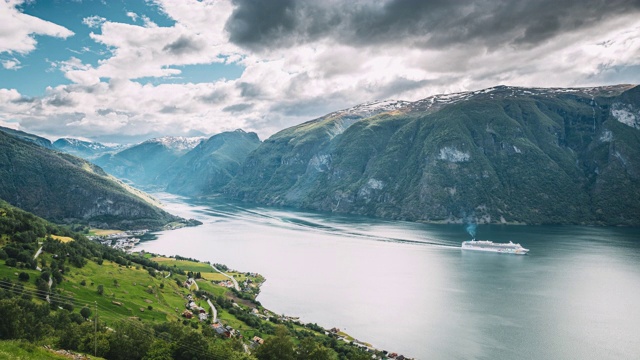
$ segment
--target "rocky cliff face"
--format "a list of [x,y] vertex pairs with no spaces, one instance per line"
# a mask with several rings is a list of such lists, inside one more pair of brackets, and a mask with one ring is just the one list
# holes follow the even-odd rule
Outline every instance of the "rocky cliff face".
[[90,224],[124,229],[133,228],[154,228],[179,219],[161,210],[137,195],[133,189],[128,189],[112,179],[100,168],[77,157],[57,152],[19,139],[13,136],[0,132],[0,197],[11,204],[42,217],[58,222],[81,222]]
[[572,89],[537,89],[500,86],[480,91],[436,96],[412,103],[392,102],[393,106],[368,107],[366,112],[355,108],[335,113],[276,133],[249,155],[238,175],[224,190],[228,194],[245,200],[278,205],[288,205],[328,211],[357,213],[388,218],[420,221],[457,222],[468,220],[497,223],[579,223],[617,225],[640,225],[640,87],[624,86]]

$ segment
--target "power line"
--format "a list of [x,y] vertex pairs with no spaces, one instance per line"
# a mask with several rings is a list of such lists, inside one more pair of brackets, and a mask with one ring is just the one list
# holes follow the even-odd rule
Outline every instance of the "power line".
[[[190,346],[184,340],[172,339],[168,338],[162,333],[158,334],[153,330],[148,329],[144,324],[137,322],[130,318],[126,317],[100,305],[98,305],[97,301],[94,301],[96,310],[96,318],[94,328],[95,335],[94,339],[94,357],[97,352],[97,320],[98,308],[110,313],[115,317],[122,317],[120,318],[114,318],[113,321],[122,323],[126,322],[133,327],[153,338],[160,338],[168,342],[172,342],[176,344],[181,348],[187,348],[206,357],[211,355],[211,354]],[[40,295],[49,293],[35,288],[30,288],[18,283],[14,283],[0,280],[0,288],[19,294],[26,292],[30,294],[35,294]],[[85,305],[87,303],[75,301],[73,298],[66,297],[62,297],[66,300]],[[220,359],[220,357],[213,357],[216,359]]]

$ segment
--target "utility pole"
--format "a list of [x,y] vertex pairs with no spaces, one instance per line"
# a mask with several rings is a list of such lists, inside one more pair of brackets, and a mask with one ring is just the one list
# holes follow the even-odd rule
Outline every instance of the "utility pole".
[[97,356],[97,328],[98,314],[97,301],[95,301],[95,310],[94,329],[94,356]]

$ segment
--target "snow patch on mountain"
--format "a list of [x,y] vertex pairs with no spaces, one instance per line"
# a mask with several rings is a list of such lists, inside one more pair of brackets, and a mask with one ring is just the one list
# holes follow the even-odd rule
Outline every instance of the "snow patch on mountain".
[[634,85],[619,85],[596,87],[572,88],[532,88],[514,87],[501,85],[485,89],[473,91],[468,91],[456,93],[434,95],[408,104],[405,108],[410,111],[434,111],[438,110],[444,106],[476,98],[505,98],[525,96],[554,96],[560,94],[571,94],[579,96],[585,96],[593,98],[595,96],[610,96],[617,95],[630,88]]
[[386,100],[382,101],[376,101],[366,102],[348,109],[342,110],[333,114],[338,115],[349,115],[361,117],[368,117],[382,113],[395,110],[400,109],[410,104],[410,102],[401,100]]
[[85,141],[73,138],[61,138],[56,141],[57,146],[62,146],[63,143],[67,146],[80,149],[82,148],[94,150],[98,151],[111,149],[114,148],[101,143]]
[[146,141],[143,143],[157,143],[161,144],[166,147],[171,149],[183,151],[187,151],[194,148],[204,140],[207,138],[205,137],[182,137],[180,136],[176,137],[168,136],[164,136],[166,137],[154,138]]
[[386,100],[382,101],[374,101],[361,104],[348,109],[341,110],[327,115],[327,118],[335,118],[331,126],[327,128],[327,133],[331,140],[332,139],[343,132],[356,122],[362,119],[386,112],[397,110],[405,107],[411,102],[399,100]]

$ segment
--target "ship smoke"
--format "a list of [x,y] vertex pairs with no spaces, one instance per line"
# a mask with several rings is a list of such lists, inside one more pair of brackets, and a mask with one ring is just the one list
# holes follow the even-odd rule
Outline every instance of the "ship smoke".
[[476,235],[476,228],[478,226],[474,223],[468,223],[466,227],[466,231],[470,234],[473,239],[475,239]]

